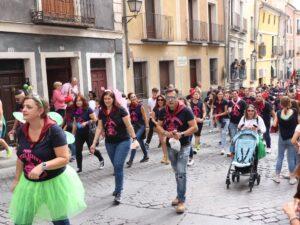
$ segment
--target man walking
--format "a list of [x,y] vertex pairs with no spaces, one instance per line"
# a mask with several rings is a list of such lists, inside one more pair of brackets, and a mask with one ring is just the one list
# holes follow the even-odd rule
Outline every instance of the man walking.
[[172,202],[172,206],[176,206],[176,213],[182,213],[186,210],[184,205],[186,196],[185,197],[186,192],[187,176],[186,172],[190,149],[190,136],[194,134],[197,130],[197,124],[194,118],[193,112],[185,106],[182,102],[178,101],[178,97],[175,89],[168,89],[166,92],[166,96],[167,104],[165,109],[163,109],[158,121],[157,126],[158,132],[167,137],[167,146],[169,158],[171,162],[172,167],[174,171],[177,185],[177,197]]

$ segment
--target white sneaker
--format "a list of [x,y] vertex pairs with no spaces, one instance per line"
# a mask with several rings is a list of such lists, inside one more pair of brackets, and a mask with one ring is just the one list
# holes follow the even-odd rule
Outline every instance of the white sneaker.
[[266,151],[269,155],[270,154],[272,153],[272,149],[271,148],[267,148]]
[[221,155],[224,155],[225,154],[225,150],[223,148],[221,151]]
[[192,166],[194,164],[194,160],[193,159],[189,159],[188,163],[187,164],[188,166]]
[[296,178],[290,178],[289,183],[290,185],[294,185],[298,182]]
[[280,183],[280,177],[277,175],[275,175],[272,179],[274,182],[279,183]]

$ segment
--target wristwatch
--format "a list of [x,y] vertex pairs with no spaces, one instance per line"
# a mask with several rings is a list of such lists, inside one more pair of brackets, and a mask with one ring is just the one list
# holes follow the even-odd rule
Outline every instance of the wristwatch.
[[46,162],[42,162],[42,169],[44,172],[47,168],[47,166]]

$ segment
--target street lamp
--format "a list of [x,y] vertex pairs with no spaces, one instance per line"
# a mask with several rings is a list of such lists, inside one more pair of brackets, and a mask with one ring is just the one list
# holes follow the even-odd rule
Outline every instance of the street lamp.
[[128,0],[127,2],[130,12],[137,14],[140,12],[142,4],[142,0]]

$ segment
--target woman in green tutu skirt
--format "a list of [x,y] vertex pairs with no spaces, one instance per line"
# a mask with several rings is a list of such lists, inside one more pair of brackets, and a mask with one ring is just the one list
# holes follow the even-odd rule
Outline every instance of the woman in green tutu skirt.
[[67,165],[69,161],[69,152],[65,134],[61,128],[52,120],[47,116],[48,108],[48,104],[39,97],[33,95],[25,98],[23,105],[23,115],[26,123],[19,128],[17,132],[18,143],[17,152],[18,158],[16,168],[16,176],[12,185],[13,195],[9,211],[11,218],[16,225],[30,225],[36,220],[43,220],[52,221],[54,225],[70,225],[69,218],[83,211],[86,207],[84,199],[84,188],[77,174],[71,167]]

